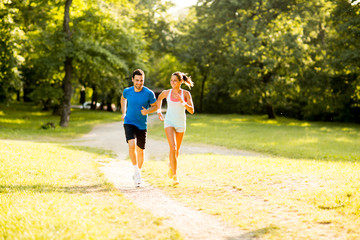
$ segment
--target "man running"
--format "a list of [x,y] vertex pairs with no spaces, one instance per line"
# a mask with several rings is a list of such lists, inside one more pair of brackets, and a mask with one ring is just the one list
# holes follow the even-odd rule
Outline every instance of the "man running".
[[148,88],[144,86],[145,76],[144,72],[140,69],[138,69],[133,72],[132,77],[133,86],[124,89],[121,99],[122,118],[124,121],[124,125],[126,140],[129,146],[129,155],[134,168],[133,180],[136,187],[141,187],[141,170],[144,160],[144,152],[147,134],[147,116],[148,114],[156,111],[156,100],[154,92]]

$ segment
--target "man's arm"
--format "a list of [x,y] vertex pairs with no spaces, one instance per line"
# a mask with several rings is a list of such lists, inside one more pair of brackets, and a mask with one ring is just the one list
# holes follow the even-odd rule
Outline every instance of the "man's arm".
[[143,114],[141,115],[146,115],[154,112],[157,111],[157,102],[156,102],[152,104],[151,104],[149,108],[147,109],[146,110],[143,106],[141,112]]
[[127,99],[122,96],[121,97],[121,106],[122,116],[121,116],[124,121],[125,118],[127,109],[126,108],[127,103]]
[[151,113],[158,111],[157,110],[157,102],[154,103],[150,105],[152,107],[148,108],[148,114]]

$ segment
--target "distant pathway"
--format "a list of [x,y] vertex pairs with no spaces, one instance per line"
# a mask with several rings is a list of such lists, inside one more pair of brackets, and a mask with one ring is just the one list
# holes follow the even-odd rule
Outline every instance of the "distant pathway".
[[[117,161],[104,159],[99,159],[99,163],[103,165],[101,169],[104,173],[107,179],[115,185],[124,195],[138,206],[151,212],[156,216],[163,217],[166,224],[173,227],[178,230],[188,239],[196,239],[217,240],[226,239],[230,240],[241,239],[251,239],[247,233],[239,229],[230,226],[215,217],[190,208],[168,196],[162,191],[144,182],[143,187],[135,189],[132,179],[132,175],[133,171],[130,160],[124,160],[128,158],[128,147],[124,137],[123,122],[117,122],[97,126],[88,134],[79,139],[75,140],[70,144],[94,147],[111,150],[117,153],[118,157]],[[183,153],[213,153],[227,155],[254,155],[253,153],[242,151],[232,151],[224,148],[211,146],[189,146],[183,145],[181,151]],[[146,150],[146,158],[157,159],[162,159],[168,155],[168,143],[148,138]]]

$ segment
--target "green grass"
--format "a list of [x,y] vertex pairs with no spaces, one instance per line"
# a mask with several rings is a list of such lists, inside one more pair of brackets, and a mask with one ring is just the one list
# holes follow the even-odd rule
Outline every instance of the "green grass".
[[[31,105],[15,104],[8,107],[1,106],[0,117],[0,239],[167,239],[183,239],[177,230],[165,225],[162,218],[155,217],[150,213],[137,207],[123,196],[113,185],[106,181],[96,162],[113,157],[112,153],[100,149],[84,147],[76,147],[62,144],[62,142],[89,131],[95,124],[117,120],[121,115],[95,111],[86,111],[76,110],[72,112],[70,126],[66,129],[58,127],[54,129],[42,130],[39,126],[49,121],[58,122],[59,117],[53,117],[49,113],[41,111]],[[52,139],[52,143],[44,141]]]
[[147,181],[165,191],[173,197],[191,207],[219,217],[228,222],[250,232],[252,237],[260,234],[267,239],[320,239],[316,231],[317,227],[327,223],[330,230],[346,235],[346,239],[360,239],[360,166],[357,162],[339,161],[314,161],[273,157],[261,157],[227,156],[208,154],[180,155],[178,170],[181,184],[173,188],[171,181],[166,177],[167,169],[167,161],[148,161],[145,166],[143,175]]
[[[228,148],[253,151],[267,154],[256,156],[226,156],[207,154],[180,155],[179,164],[180,185],[174,188],[166,176],[168,160],[147,162],[144,175],[152,184],[162,189],[175,198],[195,208],[221,218],[248,231],[249,236],[271,239],[318,239],[321,235],[317,230],[322,226],[347,239],[360,239],[360,126],[355,124],[310,122],[281,118],[270,120],[263,116],[217,115],[196,114],[188,116],[184,143],[189,145],[203,143],[224,146]],[[149,127],[149,136],[166,140],[162,123],[159,121]]]
[[[42,111],[37,107],[32,104],[17,103],[13,103],[9,106],[0,105],[0,138],[13,139],[32,139],[36,138],[38,140],[55,140],[78,137],[83,134],[88,132],[97,124],[116,121],[121,121],[121,113],[114,113],[103,111],[94,111],[78,109],[72,109],[69,126],[66,128],[59,127],[60,117],[58,116],[54,116],[48,111]],[[56,128],[42,129],[41,126],[49,122],[55,123]]]
[[[242,157],[207,154],[180,155],[179,166],[180,185],[174,188],[167,178],[167,159],[160,161],[146,161],[142,174],[149,183],[162,189],[175,198],[194,208],[216,216],[247,231],[249,236],[267,239],[319,239],[321,233],[316,232],[322,227],[347,239],[360,239],[360,148],[360,126],[355,124],[317,123],[281,118],[269,120],[262,116],[220,115],[206,115],[196,114],[188,117],[188,125],[184,143],[189,145],[203,143],[218,145],[236,149],[249,150],[269,154],[265,156]],[[87,133],[97,123],[120,120],[120,114],[94,111],[73,110],[69,127],[43,130],[39,126],[50,121],[56,123],[60,119],[29,105],[16,104],[9,107],[0,106],[0,138],[13,140],[0,140],[0,238],[37,239],[41,238],[102,239],[182,239],[177,231],[162,224],[162,219],[157,218],[130,203],[101,177],[94,159],[108,158],[110,153],[93,148],[71,147],[58,142]],[[162,123],[159,121],[149,127],[149,137],[161,138],[166,141]],[[38,138],[41,142],[27,141]],[[43,142],[50,139],[53,143]]]
[[177,231],[162,224],[162,219],[155,217],[151,214],[138,208],[121,195],[111,184],[107,183],[99,171],[94,160],[98,158],[109,158],[102,152],[88,152],[86,148],[74,147],[53,143],[42,143],[30,141],[8,140],[0,140],[0,239],[154,239],[182,239]]
[[[184,140],[185,143],[204,143],[224,146],[228,148],[254,151],[268,154],[293,158],[318,159],[325,160],[356,161],[360,160],[360,125],[355,124],[312,122],[302,121],[278,117],[276,120],[270,120],[263,116],[225,115],[216,115],[197,114],[193,115],[188,115],[187,124],[187,129]],[[163,124],[159,121],[149,128],[149,136],[164,138]]]

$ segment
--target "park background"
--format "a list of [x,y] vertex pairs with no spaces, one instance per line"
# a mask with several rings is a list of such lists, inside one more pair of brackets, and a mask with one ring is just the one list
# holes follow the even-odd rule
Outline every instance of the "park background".
[[359,2],[354,0],[325,1],[280,1],[276,0],[266,1],[230,1],[198,1],[194,6],[176,11],[168,11],[175,5],[169,1],[152,0],[128,1],[95,0],[57,1],[2,0],[0,4],[1,12],[0,29],[1,33],[0,76],[0,101],[8,104],[14,101],[33,102],[61,116],[60,126],[68,126],[71,104],[82,104],[86,102],[101,103],[101,107],[112,111],[111,104],[118,106],[122,90],[131,84],[131,72],[137,68],[145,69],[146,85],[158,92],[169,87],[169,77],[175,71],[182,71],[191,74],[196,86],[191,90],[197,112],[212,113],[265,114],[270,118],[284,116],[299,119],[321,121],[360,122],[360,90],[359,69],[360,55]]
[[[188,127],[183,144],[195,145],[202,144],[221,145],[229,149],[254,151],[260,155],[252,156],[230,156],[197,153],[181,155],[181,186],[173,188],[162,174],[166,169],[166,159],[147,161],[144,176],[151,185],[193,208],[219,218],[245,231],[245,236],[267,239],[358,239],[360,235],[360,168],[360,128],[359,124],[360,98],[359,62],[360,50],[360,5],[358,1],[244,0],[198,1],[195,6],[177,11],[169,11],[173,4],[164,1],[96,0],[56,1],[0,0],[0,59],[0,238],[9,239],[184,239],[182,234],[165,220],[137,207],[107,181],[99,170],[99,165],[117,159],[114,153],[100,148],[71,146],[66,143],[81,137],[99,124],[120,121],[119,100],[123,89],[131,85],[131,72],[138,67],[144,69],[146,74],[145,85],[158,92],[170,87],[169,80],[172,73],[179,70],[190,74],[196,84],[191,90],[197,114],[188,117]],[[149,127],[149,136],[166,141],[159,121]],[[70,108],[86,102],[93,102],[92,111]]]

